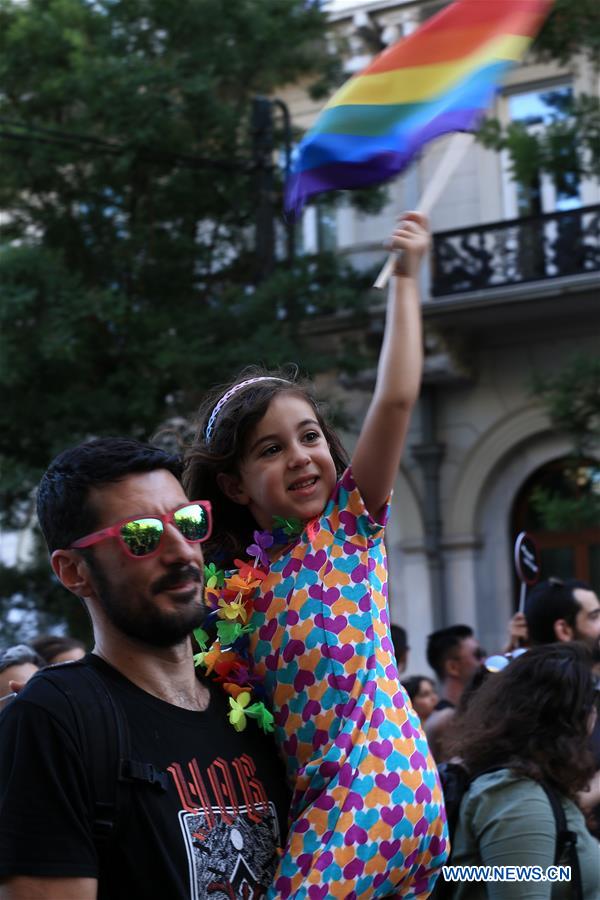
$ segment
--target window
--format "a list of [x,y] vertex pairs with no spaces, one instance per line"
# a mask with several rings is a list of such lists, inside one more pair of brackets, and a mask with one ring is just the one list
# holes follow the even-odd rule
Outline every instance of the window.
[[[511,217],[522,217],[578,208],[581,204],[579,177],[576,170],[569,171],[568,166],[555,178],[535,172],[528,183],[519,183],[512,180],[509,172],[510,166],[508,157],[504,155],[505,192],[507,201],[507,214]],[[571,86],[567,84],[554,84],[534,89],[510,93],[505,96],[508,121],[523,123],[530,134],[539,134],[551,123],[567,119],[569,106],[573,96]],[[560,145],[560,152],[567,160],[576,155],[568,137]]]
[[[591,498],[600,497],[600,462],[588,459],[576,460],[564,458],[547,464],[539,469],[525,482],[515,501],[511,526],[513,542],[520,531],[525,531],[532,536],[540,551],[541,577],[577,578],[595,584],[600,584],[600,522],[593,514],[578,511],[575,501],[585,497]],[[552,511],[543,513],[537,500],[541,491],[550,496],[567,501],[562,507],[562,512],[556,511],[553,522]],[[573,510],[569,516],[569,506]]]
[[318,199],[305,209],[302,219],[296,229],[296,251],[300,254],[319,253],[329,251],[335,252],[337,245],[337,205],[339,201],[330,198],[326,200]]

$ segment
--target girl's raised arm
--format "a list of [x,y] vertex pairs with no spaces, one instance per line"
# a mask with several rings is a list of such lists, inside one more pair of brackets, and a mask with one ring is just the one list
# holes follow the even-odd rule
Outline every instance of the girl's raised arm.
[[399,266],[390,283],[384,335],[379,360],[375,390],[352,459],[354,478],[370,514],[377,518],[394,484],[403,450],[411,413],[419,394],[423,359],[420,297],[417,279],[420,263],[430,242],[426,217],[419,212],[409,212],[403,216],[392,236],[390,248],[403,252]]

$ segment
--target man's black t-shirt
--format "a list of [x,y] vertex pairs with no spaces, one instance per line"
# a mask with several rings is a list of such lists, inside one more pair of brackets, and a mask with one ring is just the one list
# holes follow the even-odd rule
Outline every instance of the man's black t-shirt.
[[277,863],[277,850],[285,837],[289,798],[282,767],[273,744],[251,720],[244,731],[238,734],[227,720],[228,698],[211,684],[209,709],[199,713],[174,706],[145,693],[96,656],[88,656],[85,664],[94,666],[121,705],[129,726],[132,758],[153,764],[158,770],[168,772],[168,790],[164,792],[145,784],[128,786],[127,821],[119,824],[119,838],[110,849],[108,864],[100,863],[92,837],[90,812],[91,783],[74,717],[67,701],[50,711],[41,704],[42,696],[34,678],[0,716],[0,878],[14,875],[99,878],[98,897],[107,900],[158,897],[170,900],[244,896],[244,883],[249,897],[260,897],[269,885]]

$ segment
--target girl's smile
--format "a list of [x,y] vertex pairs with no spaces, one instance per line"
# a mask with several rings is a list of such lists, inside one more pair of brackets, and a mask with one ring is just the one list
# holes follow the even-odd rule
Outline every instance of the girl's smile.
[[306,521],[322,513],[336,482],[335,465],[321,427],[310,404],[295,393],[286,391],[278,394],[273,398],[265,414],[252,432],[238,478],[227,476],[221,485],[232,499],[247,506],[260,527],[264,529],[272,529],[275,515]]

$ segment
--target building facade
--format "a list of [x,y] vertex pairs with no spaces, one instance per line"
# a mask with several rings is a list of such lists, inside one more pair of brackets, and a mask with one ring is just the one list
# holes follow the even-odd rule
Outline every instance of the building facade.
[[[425,638],[432,629],[459,622],[470,624],[490,653],[505,644],[508,621],[518,605],[519,589],[514,567],[514,541],[522,529],[532,533],[540,548],[541,576],[583,577],[600,591],[600,527],[550,533],[539,526],[529,500],[536,485],[555,485],[566,477],[590,478],[600,488],[600,451],[573,472],[570,437],[555,431],[531,387],[535,377],[558,373],[578,352],[596,356],[600,350],[600,185],[576,179],[559,189],[545,176],[524,187],[511,179],[508,159],[476,143],[464,158],[430,216],[434,240],[430,266],[422,282],[427,359],[423,388],[397,481],[388,538],[392,619],[407,628],[411,648],[409,671],[425,671]],[[313,205],[304,214],[301,240],[306,251],[331,246],[361,267],[384,261],[381,244],[400,211],[417,206],[449,138],[433,142],[407,172],[390,185],[386,207],[378,216],[362,215],[342,200],[334,210]],[[571,93],[600,94],[599,76],[583,58],[564,69],[529,58],[507,78],[492,111],[503,123],[519,120],[539,130],[556,109],[556,100]],[[332,41],[344,41],[348,76],[364,67],[378,50],[407,34],[446,3],[381,1],[330,5]],[[357,426],[346,434],[350,447],[368,403],[372,372],[343,385],[333,372],[323,380],[323,389],[342,398]],[[301,85],[283,94],[295,126],[308,128],[319,111]],[[382,330],[383,300],[374,298],[369,327],[374,340]]]

